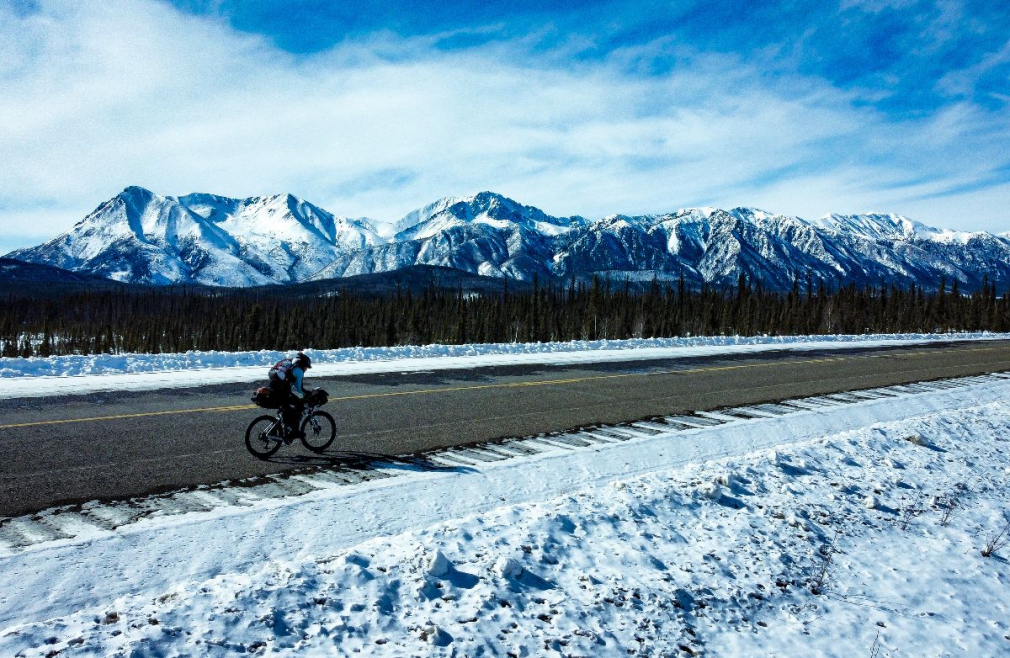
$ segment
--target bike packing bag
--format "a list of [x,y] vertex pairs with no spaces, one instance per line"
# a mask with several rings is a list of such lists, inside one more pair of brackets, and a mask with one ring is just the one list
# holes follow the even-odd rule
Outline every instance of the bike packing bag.
[[261,387],[255,390],[251,399],[254,404],[263,408],[270,409],[278,409],[281,405],[281,397],[274,391],[267,387]]
[[306,396],[306,401],[313,406],[321,406],[326,404],[329,400],[327,391],[320,389],[316,389],[309,392]]

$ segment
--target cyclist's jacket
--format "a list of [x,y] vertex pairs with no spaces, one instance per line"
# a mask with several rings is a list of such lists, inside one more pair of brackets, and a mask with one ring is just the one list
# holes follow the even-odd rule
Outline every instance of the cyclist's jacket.
[[304,370],[298,367],[289,359],[284,359],[273,366],[269,372],[271,387],[285,389],[300,399],[304,399],[305,395],[303,384]]

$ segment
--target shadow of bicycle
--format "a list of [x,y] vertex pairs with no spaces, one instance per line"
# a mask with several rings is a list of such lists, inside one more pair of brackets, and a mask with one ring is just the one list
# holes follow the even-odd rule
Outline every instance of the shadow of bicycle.
[[446,466],[432,461],[423,455],[392,455],[359,451],[335,451],[315,454],[276,455],[266,460],[271,463],[307,468],[330,469],[336,468],[366,471],[372,471],[378,469],[423,472],[468,473],[477,471],[467,466]]

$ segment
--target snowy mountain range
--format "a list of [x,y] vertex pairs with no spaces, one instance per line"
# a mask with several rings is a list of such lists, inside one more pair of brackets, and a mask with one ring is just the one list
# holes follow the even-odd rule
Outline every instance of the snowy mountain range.
[[153,284],[192,283],[220,286],[246,286],[296,282],[308,279],[344,252],[383,242],[370,221],[336,217],[322,209],[290,195],[233,199],[207,194],[192,194],[181,197],[160,196],[140,187],[130,187],[97,208],[70,231],[39,247],[12,252],[10,258],[51,265],[76,272],[85,272],[125,282]]
[[1010,286],[1010,237],[982,232],[960,232],[937,229],[894,214],[830,215],[814,221],[751,209],[694,208],[661,215],[614,215],[593,221],[580,217],[555,217],[492,192],[443,199],[411,213],[392,225],[364,218],[340,217],[291,195],[234,199],[207,194],[160,196],[142,188],[130,187],[92,212],[68,232],[40,246],[14,251],[6,257],[132,283],[159,284],[186,283],[236,287],[291,283],[394,271],[417,265],[434,265],[480,275],[521,280],[599,276],[619,280],[684,279],[693,284],[733,285],[741,273],[774,289],[786,289],[799,281],[917,284],[934,288],[942,278],[972,289],[986,277],[1003,287]]

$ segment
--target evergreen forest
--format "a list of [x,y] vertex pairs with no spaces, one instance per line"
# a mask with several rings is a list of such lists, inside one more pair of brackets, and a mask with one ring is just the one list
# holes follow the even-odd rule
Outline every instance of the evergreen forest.
[[834,289],[797,282],[789,292],[770,292],[742,277],[736,287],[690,289],[682,282],[654,282],[641,288],[601,281],[543,285],[481,293],[434,287],[371,296],[344,292],[312,297],[287,295],[283,289],[250,291],[195,289],[129,289],[71,292],[49,297],[7,292],[0,299],[0,354],[6,357],[78,354],[163,353],[215,350],[224,351],[318,349],[363,346],[555,341],[718,335],[793,335],[1010,330],[1010,297],[987,282],[968,295],[942,281],[937,289],[845,286]]

